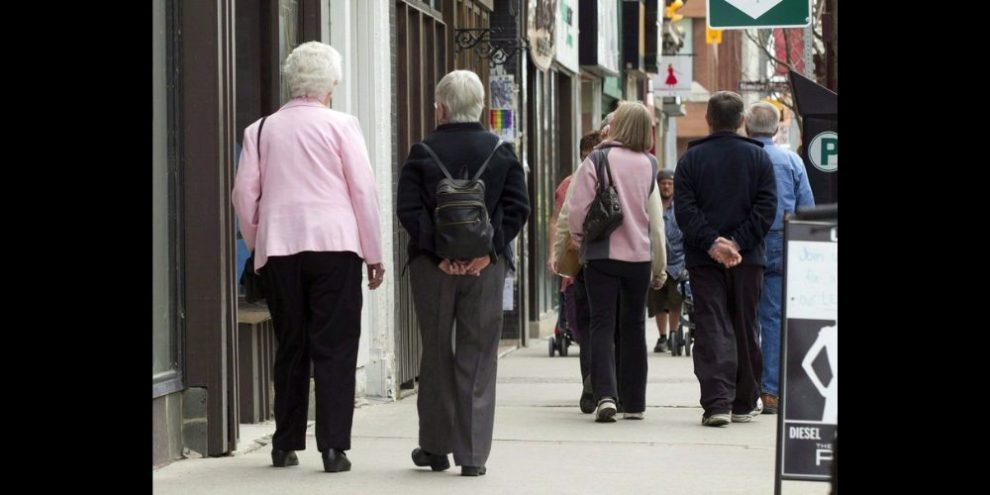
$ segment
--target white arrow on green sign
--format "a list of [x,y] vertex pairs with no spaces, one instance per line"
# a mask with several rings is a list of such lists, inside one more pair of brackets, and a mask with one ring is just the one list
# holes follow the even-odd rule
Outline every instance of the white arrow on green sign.
[[760,28],[796,27],[807,27],[811,22],[811,0],[707,0],[707,25],[713,29],[737,29]]

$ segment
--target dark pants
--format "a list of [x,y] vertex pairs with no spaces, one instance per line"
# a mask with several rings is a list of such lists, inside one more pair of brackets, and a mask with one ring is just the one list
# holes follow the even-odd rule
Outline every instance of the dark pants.
[[[568,288],[568,293],[572,293],[568,300],[569,307],[573,307],[568,314],[568,321],[577,341],[581,347],[579,357],[581,374],[584,385],[584,392],[593,393],[593,385],[590,377],[591,373],[592,352],[591,333],[591,312],[586,283],[583,269],[575,278],[575,283]],[[615,321],[614,360],[616,375],[620,388],[621,384],[619,345],[620,334],[618,317]],[[625,304],[617,297],[619,311],[620,315]]]
[[761,296],[764,267],[757,265],[739,265],[727,270],[721,267],[703,266],[690,268],[694,308],[691,318],[696,325],[693,352],[695,373],[699,380],[701,389],[701,404],[706,414],[751,412],[754,408],[759,395],[762,369],[762,357],[757,337],[757,306]]
[[[650,262],[635,263],[610,260],[590,260],[584,268],[591,311],[592,379],[596,401],[607,397],[617,399],[623,406],[624,412],[641,412],[645,410],[645,395],[647,372],[647,351],[644,337],[645,327],[644,307],[650,280]],[[617,323],[619,336],[618,353],[614,351]],[[616,371],[616,354],[620,365]]]
[[316,436],[318,451],[325,452],[330,448],[349,450],[354,407],[355,373],[361,328],[362,289],[361,259],[351,252],[303,252],[294,255],[269,257],[262,271],[268,293],[267,303],[272,316],[277,345],[274,367],[274,408],[276,427],[272,442],[274,450],[304,450],[312,362],[316,391]]
[[443,273],[428,256],[419,256],[410,263],[413,296],[423,345],[417,406],[419,415],[419,446],[433,454],[446,454],[452,452],[456,465],[484,466],[490,453],[494,423],[497,358],[502,326],[502,293],[504,286],[506,265],[502,258],[498,264],[487,266],[479,276],[453,276]]
[[590,317],[590,311],[583,269],[575,279],[575,283],[569,286],[565,291],[568,307],[567,321],[573,335],[580,346],[579,361],[582,381],[587,381],[588,385],[586,392],[591,392],[589,377],[591,368]]

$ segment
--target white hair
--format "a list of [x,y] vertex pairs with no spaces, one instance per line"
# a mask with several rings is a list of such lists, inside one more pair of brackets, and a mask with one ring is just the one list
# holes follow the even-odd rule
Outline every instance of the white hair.
[[285,62],[284,69],[285,81],[293,98],[302,96],[320,99],[332,94],[335,86],[342,76],[340,54],[331,46],[320,42],[312,41],[301,44],[290,53]]
[[751,136],[759,135],[772,136],[777,132],[780,117],[780,113],[776,106],[766,102],[761,101],[751,105],[745,116],[745,125],[747,134]]
[[477,74],[468,70],[455,70],[444,76],[436,87],[435,100],[446,108],[449,122],[475,122],[479,121],[484,105],[484,87]]

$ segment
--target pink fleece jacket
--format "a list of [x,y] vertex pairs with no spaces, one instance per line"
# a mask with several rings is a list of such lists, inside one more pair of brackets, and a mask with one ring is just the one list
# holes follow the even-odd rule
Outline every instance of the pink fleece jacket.
[[[592,259],[609,259],[630,262],[642,262],[653,261],[653,272],[656,277],[662,274],[666,265],[665,261],[664,230],[659,193],[655,181],[656,171],[647,155],[621,147],[606,148],[614,182],[617,189],[624,217],[623,223],[613,232],[602,249],[593,252],[582,248],[582,259],[586,261]],[[567,201],[569,211],[568,222],[570,233],[576,242],[583,243],[583,224],[590,205],[595,198],[597,183],[595,167],[589,156],[575,173]]]

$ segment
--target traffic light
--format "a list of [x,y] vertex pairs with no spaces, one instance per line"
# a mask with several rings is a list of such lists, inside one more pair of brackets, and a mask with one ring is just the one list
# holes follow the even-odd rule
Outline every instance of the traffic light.
[[713,29],[706,26],[706,44],[720,44],[722,41],[722,29]]
[[669,2],[665,8],[665,16],[670,19],[671,22],[676,22],[683,19],[683,15],[676,12],[685,5],[684,4],[683,0],[674,0]]

